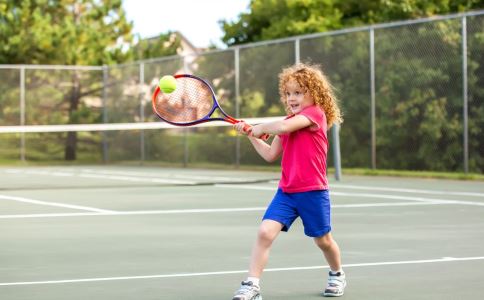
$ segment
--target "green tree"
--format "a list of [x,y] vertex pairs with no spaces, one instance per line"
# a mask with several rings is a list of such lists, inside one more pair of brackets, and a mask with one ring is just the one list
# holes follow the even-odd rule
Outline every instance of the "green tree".
[[132,42],[132,24],[128,22],[121,5],[121,0],[104,0],[100,1],[88,0],[63,0],[55,1],[39,0],[35,1],[27,0],[4,0],[0,5],[0,63],[19,64],[51,64],[74,65],[99,65],[125,61],[130,53],[122,50],[124,46]]
[[180,47],[181,39],[175,32],[168,32],[155,37],[146,39],[142,39],[138,37],[138,41],[133,48],[133,58],[136,60],[141,60],[145,59],[162,57],[167,56],[176,55],[177,51]]
[[[127,51],[132,42],[132,24],[128,22],[121,5],[121,0],[63,0],[55,1],[39,0],[35,1],[29,0],[5,0],[0,3],[0,63],[17,64],[49,64],[72,65],[100,65],[126,61],[131,55],[131,51]],[[86,105],[80,100],[84,97],[98,93],[102,87],[90,80],[84,80],[85,72],[74,70],[63,76],[62,83],[52,81],[52,72],[42,73],[35,77],[29,77],[27,83],[32,88],[54,86],[58,88],[68,86],[68,90],[61,97],[62,101],[52,108],[54,115],[58,109],[67,111],[66,123],[76,123],[82,120],[82,116],[86,116]],[[76,160],[77,136],[76,132],[69,132],[67,136],[65,146],[65,160]]]
[[365,25],[400,20],[404,20],[465,11],[484,7],[484,0],[405,0],[401,1],[381,0],[348,0],[344,1],[330,0],[251,0],[248,12],[241,13],[235,21],[222,20],[220,24],[224,32],[223,41],[228,45],[233,45],[272,39],[339,29],[352,26]]
[[234,21],[221,21],[220,23],[222,28],[225,33],[222,39],[227,45],[232,45],[297,35],[314,32],[319,32],[334,29],[342,15],[335,6],[335,1],[319,0],[252,0],[250,3],[250,12],[239,14],[239,19]]

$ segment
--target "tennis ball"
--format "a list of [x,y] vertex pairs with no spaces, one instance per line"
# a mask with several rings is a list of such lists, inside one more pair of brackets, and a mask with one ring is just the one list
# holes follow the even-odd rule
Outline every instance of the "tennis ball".
[[164,93],[171,93],[175,90],[177,85],[176,80],[173,76],[167,75],[166,75],[162,77],[159,82],[159,86],[160,90]]

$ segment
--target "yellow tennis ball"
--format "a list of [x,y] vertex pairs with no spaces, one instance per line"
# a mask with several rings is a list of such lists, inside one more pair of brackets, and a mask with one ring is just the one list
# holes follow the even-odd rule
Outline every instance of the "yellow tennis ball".
[[175,90],[177,85],[176,80],[173,76],[169,75],[166,75],[162,77],[159,82],[159,86],[160,90],[164,93],[171,93]]

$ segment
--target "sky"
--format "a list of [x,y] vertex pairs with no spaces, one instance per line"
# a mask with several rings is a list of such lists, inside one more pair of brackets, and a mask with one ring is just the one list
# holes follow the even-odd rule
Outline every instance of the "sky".
[[223,33],[218,23],[219,20],[236,20],[239,14],[246,11],[251,0],[123,0],[123,5],[128,20],[133,22],[133,33],[139,33],[142,38],[152,37],[170,31],[179,31],[193,44],[197,47],[207,47],[212,43],[220,47],[225,47],[221,39]]

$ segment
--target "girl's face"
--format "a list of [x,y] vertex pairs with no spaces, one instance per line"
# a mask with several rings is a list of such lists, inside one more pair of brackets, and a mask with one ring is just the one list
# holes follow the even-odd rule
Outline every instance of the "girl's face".
[[304,92],[304,90],[293,78],[286,83],[286,89],[285,94],[287,105],[290,109],[293,114],[296,114],[300,112],[305,108],[309,106],[314,105],[314,101],[311,96],[308,92]]

